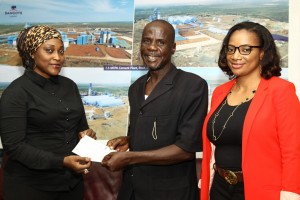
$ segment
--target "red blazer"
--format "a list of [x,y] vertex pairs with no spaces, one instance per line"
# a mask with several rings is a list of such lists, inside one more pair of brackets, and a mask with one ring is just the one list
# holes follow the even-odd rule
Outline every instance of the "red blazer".
[[[243,129],[242,144],[242,169],[244,177],[245,195],[245,200],[280,200],[280,190],[288,191],[300,194],[300,104],[295,91],[295,87],[292,83],[277,77],[273,77],[268,80],[262,79],[246,115]],[[216,88],[213,94],[211,104],[211,108],[205,120],[203,128],[203,154],[201,178],[201,200],[209,200],[210,171],[210,161],[212,154],[212,150],[211,145],[206,135],[207,125],[208,120],[226,96],[236,80],[232,80]]]

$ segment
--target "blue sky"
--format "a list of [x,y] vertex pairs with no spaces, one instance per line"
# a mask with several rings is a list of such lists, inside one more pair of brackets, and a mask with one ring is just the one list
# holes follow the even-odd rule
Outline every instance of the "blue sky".
[[273,3],[282,2],[282,1],[286,2],[289,0],[135,0],[135,5],[136,7],[140,7],[156,5],[162,5],[160,6],[169,5],[191,5],[204,4],[208,4],[223,3],[221,4],[228,3],[232,3],[259,2],[264,2]]
[[[32,22],[30,23],[39,22],[98,22],[121,21],[133,21],[134,4],[134,0],[0,0],[0,24],[8,23],[27,22]],[[22,14],[12,15],[5,15],[5,11],[6,12],[10,11],[12,5],[16,5],[16,10],[22,12]]]
[[[146,6],[161,5],[200,4],[223,3],[225,0],[0,0],[0,24],[13,23],[23,23],[27,22],[31,23],[38,22],[97,22],[120,21],[133,21],[134,6],[139,7]],[[9,12],[14,4],[17,11],[21,11],[23,14],[11,15],[6,15],[5,12]],[[230,0],[226,3],[241,2],[261,2],[261,0]],[[289,1],[287,0],[264,0],[271,3],[283,1]]]

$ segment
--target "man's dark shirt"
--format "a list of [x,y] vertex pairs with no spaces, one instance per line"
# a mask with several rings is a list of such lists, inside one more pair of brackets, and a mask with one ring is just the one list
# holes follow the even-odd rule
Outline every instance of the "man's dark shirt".
[[[174,65],[169,71],[145,100],[145,87],[150,74],[149,73],[141,77],[132,84],[129,89],[130,119],[130,123],[128,135],[130,136],[130,151],[145,151],[159,149],[173,144],[188,152],[197,152],[202,150],[202,144],[201,140],[202,126],[207,112],[208,104],[208,87],[206,81],[197,75],[177,69]],[[199,195],[198,180],[196,172],[196,160],[193,159],[170,165],[150,165],[146,164],[130,165],[124,170],[121,188],[118,194],[118,200],[130,200],[134,194],[135,199],[148,200],[199,200]]]

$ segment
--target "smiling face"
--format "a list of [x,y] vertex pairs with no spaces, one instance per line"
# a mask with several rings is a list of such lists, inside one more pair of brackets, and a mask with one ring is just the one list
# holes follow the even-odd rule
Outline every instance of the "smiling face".
[[[241,55],[238,49],[236,49],[235,53],[226,55],[227,63],[233,74],[239,77],[251,75],[259,75],[260,73],[260,66],[259,68],[260,63],[259,63],[263,56],[263,51],[259,48],[252,48],[250,54],[248,55]],[[229,40],[228,45],[233,45],[231,46],[237,47],[243,45],[256,46],[260,46],[259,39],[255,33],[254,32],[250,32],[244,29],[240,30],[238,30],[232,33],[232,34]]]
[[141,56],[143,60],[145,65],[151,70],[158,70],[171,65],[171,58],[174,53],[176,49],[176,43],[174,43],[174,36],[173,32],[174,30],[172,26],[166,23],[158,21],[155,21],[148,24],[144,29],[141,42]]
[[52,39],[48,40],[41,45],[33,55],[33,59],[35,60],[35,64],[34,71],[42,76],[46,78],[50,78],[52,76],[57,76],[59,73],[64,62],[65,57],[64,56],[64,47],[62,41],[59,39],[53,38],[55,39]]

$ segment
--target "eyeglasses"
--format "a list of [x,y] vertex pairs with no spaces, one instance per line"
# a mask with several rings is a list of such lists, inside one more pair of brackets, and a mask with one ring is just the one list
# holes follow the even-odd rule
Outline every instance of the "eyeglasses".
[[261,46],[257,46],[243,45],[237,47],[232,45],[226,45],[225,48],[225,53],[229,55],[231,55],[235,53],[236,49],[238,49],[240,54],[243,55],[249,55],[251,52],[253,47],[254,48],[261,48]]

